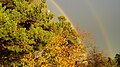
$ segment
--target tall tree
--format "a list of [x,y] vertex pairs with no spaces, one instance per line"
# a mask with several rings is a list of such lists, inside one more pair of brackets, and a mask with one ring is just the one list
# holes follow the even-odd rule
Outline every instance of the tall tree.
[[[77,66],[76,61],[84,62],[82,61],[85,60],[86,60],[86,53],[84,45],[82,42],[79,42],[79,36],[77,32],[73,29],[70,22],[67,22],[65,17],[63,16],[62,16],[57,19],[61,20],[59,21],[58,22],[53,20],[54,16],[54,14],[50,12],[47,12],[46,9],[48,9],[46,3],[45,5],[46,0],[42,0],[41,4],[28,4],[30,3],[24,0],[9,0],[14,7],[15,8],[6,9],[7,7],[7,5],[3,3],[5,2],[0,2],[0,65],[7,67],[22,67],[26,66],[30,67],[34,67],[39,66],[37,67],[43,66],[43,65],[48,67],[51,66],[64,66],[62,67],[69,66]],[[83,55],[81,57],[81,54],[85,54]],[[8,0],[4,0],[6,1]],[[14,2],[14,6],[13,4]]]

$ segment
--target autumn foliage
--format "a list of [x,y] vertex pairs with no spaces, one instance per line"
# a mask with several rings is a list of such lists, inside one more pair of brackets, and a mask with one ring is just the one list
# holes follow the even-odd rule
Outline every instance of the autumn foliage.
[[[72,27],[70,22],[67,22],[66,18],[63,16],[58,17],[59,21],[55,21],[53,20],[54,16],[54,14],[50,12],[46,11],[48,10],[46,3],[45,5],[45,0],[42,0],[42,3],[40,4],[29,4],[31,3],[23,0],[8,0],[6,3],[5,1],[7,0],[1,2],[0,3],[0,66],[11,67],[9,66],[16,67],[38,67],[42,66],[47,67],[51,66],[51,67],[55,66],[56,67],[64,67],[77,66],[78,64],[82,64],[82,62],[86,61],[86,56],[81,54],[86,54],[86,49],[82,43],[79,39],[79,35],[78,34]],[[11,5],[10,7],[8,6]]]

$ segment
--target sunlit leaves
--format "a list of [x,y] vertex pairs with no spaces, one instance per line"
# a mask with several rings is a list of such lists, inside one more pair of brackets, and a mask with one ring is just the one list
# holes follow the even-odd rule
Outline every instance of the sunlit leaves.
[[[40,4],[29,4],[29,2],[21,0],[14,0],[14,8],[10,9],[6,9],[6,5],[2,6],[2,4],[0,4],[0,46],[3,50],[0,51],[3,52],[1,60],[3,61],[2,64],[2,65],[9,66],[15,66],[13,67],[22,66],[26,67],[47,66],[45,67],[54,66],[59,66],[63,67],[70,66],[75,66],[75,62],[83,57],[80,56],[79,53],[85,53],[83,44],[80,42],[79,41],[79,37],[77,32],[72,28],[71,23],[66,21],[67,19],[63,16],[58,17],[59,21],[53,21],[54,15],[53,13],[49,12],[48,11],[47,5],[45,4],[46,0],[42,0],[42,3]],[[6,58],[6,54],[7,53],[8,58],[10,59],[4,59]],[[41,52],[44,50],[44,53]],[[6,52],[6,53],[5,54],[4,51]],[[35,53],[38,52],[37,54]],[[36,57],[37,55],[37,59]]]
[[60,22],[65,22],[67,19],[63,16],[59,16],[58,18]]
[[[84,52],[81,50],[79,50],[84,48],[81,48],[80,44],[78,45],[68,43],[67,45],[66,40],[68,39],[64,38],[64,35],[60,35],[60,34],[56,36],[55,36],[51,42],[51,43],[46,46],[46,47],[44,48],[48,50],[46,51],[47,55],[46,55],[48,59],[49,57],[49,60],[47,61],[51,62],[47,64],[51,64],[50,63],[53,65],[62,66],[74,66],[75,65],[75,61],[79,60],[81,60],[79,59],[83,57],[78,55],[83,53]],[[81,45],[83,46],[82,43]]]

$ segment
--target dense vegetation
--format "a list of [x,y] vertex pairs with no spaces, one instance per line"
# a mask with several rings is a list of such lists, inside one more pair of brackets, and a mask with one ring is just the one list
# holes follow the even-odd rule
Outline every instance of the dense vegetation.
[[[113,67],[120,66],[120,54],[116,54],[115,60],[113,60],[110,58],[107,59],[101,52],[96,52],[98,51],[94,48],[91,49],[88,55],[88,59],[85,58],[87,57],[81,54],[84,54],[86,55],[86,49],[83,42],[82,38],[84,39],[85,38],[86,40],[86,35],[85,37],[82,35],[85,35],[80,33],[78,34],[73,28],[70,22],[68,22],[64,16],[59,16],[58,19],[60,21],[54,21],[53,19],[55,15],[53,13],[49,12],[48,11],[47,5],[45,4],[46,0],[41,0],[41,4],[31,4],[31,1],[33,0],[0,0],[0,67],[43,67],[41,66],[47,67],[51,66],[52,67],[68,67],[73,66],[73,67],[77,66],[81,67],[85,67],[85,64],[87,60],[88,62],[88,67]],[[80,40],[79,38],[81,38],[81,42]]]
[[29,2],[21,0],[5,0],[7,1],[2,1],[0,4],[0,58],[1,56],[0,61],[1,66],[15,66],[13,67],[20,66],[28,66],[32,67],[37,66],[72,66],[76,65],[73,63],[80,58],[78,54],[79,53],[79,49],[81,49],[81,53],[85,52],[85,48],[84,48],[82,43],[79,40],[79,36],[77,32],[72,28],[70,22],[67,22],[65,17],[63,16],[58,17],[59,21],[53,21],[54,15],[53,13],[47,11],[48,9],[46,3],[45,5],[45,0],[42,0],[42,3],[40,4],[30,4]]

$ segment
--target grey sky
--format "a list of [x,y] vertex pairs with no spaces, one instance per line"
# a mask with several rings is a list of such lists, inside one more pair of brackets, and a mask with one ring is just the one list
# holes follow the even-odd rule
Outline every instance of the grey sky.
[[[102,28],[103,28],[106,34],[107,40],[109,41],[109,45],[107,46],[111,47],[110,49],[112,52],[112,58],[116,53],[120,52],[120,25],[119,27],[120,23],[120,4],[119,6],[120,0],[54,0],[55,2],[59,4],[60,7],[64,10],[67,15],[72,21],[75,26],[80,26],[80,28],[84,29],[91,33],[93,34],[91,35],[95,38],[96,42],[96,45],[100,48],[106,51],[107,54],[108,50],[105,48],[109,48],[105,46],[105,40],[101,32],[97,23],[98,23],[102,24]],[[60,13],[56,8],[55,6],[50,3],[50,0],[48,0],[48,4],[50,9],[55,13],[56,11],[57,16],[61,14]],[[99,20],[99,21],[96,19],[95,14]]]

